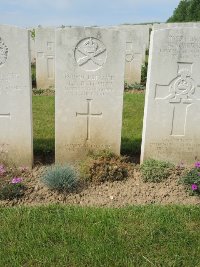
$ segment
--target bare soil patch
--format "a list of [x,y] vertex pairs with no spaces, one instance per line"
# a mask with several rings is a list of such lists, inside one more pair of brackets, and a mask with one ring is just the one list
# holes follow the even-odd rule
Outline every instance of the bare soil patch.
[[191,204],[196,205],[200,205],[200,198],[197,196],[190,196],[185,190],[184,186],[179,183],[180,170],[175,171],[167,180],[159,183],[143,183],[139,169],[139,165],[135,165],[131,163],[127,163],[128,176],[126,180],[121,181],[107,182],[99,184],[91,184],[87,186],[79,187],[76,192],[70,193],[60,193],[50,190],[40,182],[41,173],[42,174],[48,166],[37,166],[31,171],[25,174],[23,181],[27,189],[24,196],[22,198],[9,201],[0,201],[0,206],[16,206],[23,205],[27,206],[42,205],[57,203],[68,205],[91,206],[100,207],[122,207],[130,205],[147,204],[182,204],[187,205]]

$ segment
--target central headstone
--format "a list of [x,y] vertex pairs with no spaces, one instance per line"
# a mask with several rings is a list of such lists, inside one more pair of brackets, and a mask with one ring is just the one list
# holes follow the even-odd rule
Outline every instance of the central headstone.
[[124,34],[118,31],[109,29],[73,27],[75,28],[56,29],[56,162],[62,163],[83,158],[89,151],[102,150],[109,150],[117,154],[121,153],[120,152],[122,117],[123,96],[124,84],[124,59],[125,42]]
[[36,61],[36,76],[37,88],[40,89],[44,89],[53,88],[54,90],[55,84],[55,33],[55,29],[53,28],[44,28],[40,27],[35,29],[35,39]]
[[32,101],[30,59],[29,42],[29,34],[27,30],[11,26],[0,25],[0,164],[4,161],[8,163],[15,163],[16,165],[27,166],[31,167],[33,158],[32,133]]
[[128,85],[132,85],[136,83],[141,83],[141,74],[142,66],[145,62],[146,58],[146,49],[148,49],[149,45],[149,26],[147,25],[121,25],[115,28],[119,29],[125,33],[126,38],[125,63],[125,81]]
[[196,159],[200,160],[200,77],[199,73],[200,63],[200,28],[177,28],[152,31],[147,86],[144,121],[143,130],[143,139],[141,160],[152,158],[179,163],[182,161],[188,163],[193,163]]

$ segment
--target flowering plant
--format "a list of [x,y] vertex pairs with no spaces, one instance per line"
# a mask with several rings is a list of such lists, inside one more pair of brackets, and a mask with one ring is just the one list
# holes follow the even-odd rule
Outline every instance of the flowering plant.
[[20,177],[14,177],[11,181],[12,185],[13,184],[21,183],[23,179]]
[[186,185],[186,186],[190,191],[193,195],[200,195],[200,161],[196,161],[198,162],[195,162],[194,166],[191,170],[187,171],[183,177],[181,178],[181,182]]

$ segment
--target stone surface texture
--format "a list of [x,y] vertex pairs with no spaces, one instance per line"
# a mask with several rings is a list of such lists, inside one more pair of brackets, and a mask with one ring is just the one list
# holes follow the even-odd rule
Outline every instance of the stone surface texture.
[[38,89],[42,88],[43,89],[54,88],[55,86],[55,29],[53,28],[47,28],[37,27],[35,31],[35,36],[36,58],[36,75],[37,87]]
[[31,61],[31,63],[35,63],[36,62],[36,58],[35,43],[35,39],[32,35],[32,30],[35,30],[33,29],[29,29],[29,33],[30,47]]
[[89,151],[102,150],[110,150],[117,154],[121,153],[120,152],[122,117],[123,95],[124,85],[125,38],[124,34],[116,30],[84,27],[71,27],[73,28],[56,29],[56,130],[56,163],[63,163],[80,159],[84,157]]
[[151,42],[147,85],[143,129],[143,135],[141,161],[151,158],[168,161],[175,163],[185,162],[189,164],[200,158],[200,77],[199,73],[200,63],[200,29],[197,27],[184,28],[177,28],[152,31]]
[[158,24],[160,23],[153,24],[153,26],[152,30],[156,30],[169,28],[180,27],[200,27],[200,23],[196,22],[183,22],[185,23],[181,22],[183,23],[162,23]]
[[33,155],[32,138],[32,102],[30,60],[29,37],[28,30],[17,28],[18,27],[0,25],[0,101],[0,155],[1,161],[4,160],[23,166],[32,166]]

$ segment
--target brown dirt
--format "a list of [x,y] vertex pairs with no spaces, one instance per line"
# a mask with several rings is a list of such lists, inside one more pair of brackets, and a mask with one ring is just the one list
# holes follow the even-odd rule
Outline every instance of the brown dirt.
[[27,187],[25,194],[21,199],[9,201],[0,201],[0,206],[19,206],[23,205],[27,206],[44,205],[55,203],[61,203],[67,205],[89,206],[104,207],[121,207],[129,205],[148,204],[189,204],[200,205],[200,197],[194,196],[189,196],[182,185],[178,184],[178,177],[177,173],[173,173],[168,179],[160,183],[145,183],[142,181],[138,166],[129,163],[129,176],[125,181],[106,182],[99,185],[91,185],[81,188],[73,193],[60,194],[50,190],[40,182],[41,174],[45,171],[46,167],[44,166],[37,166],[30,172],[24,174],[24,183]]

